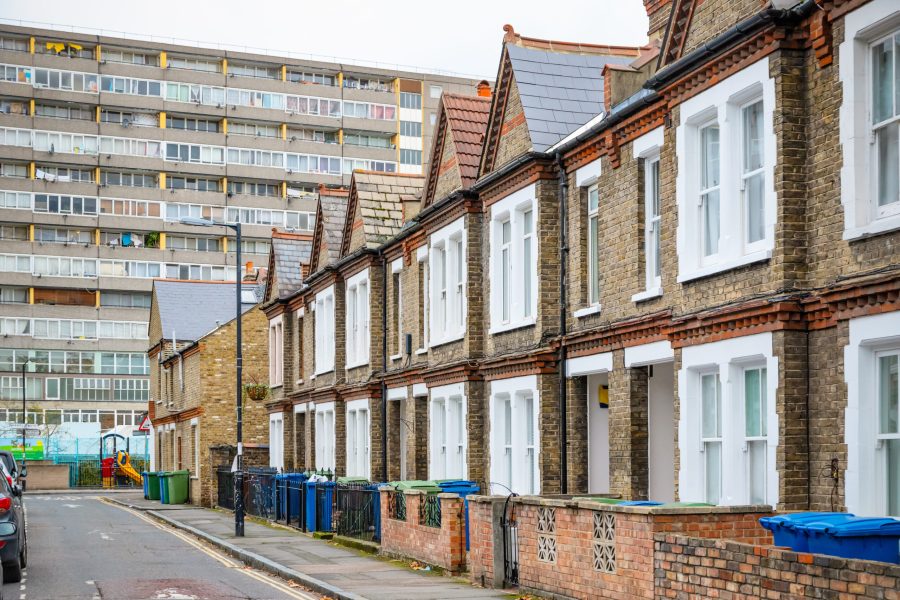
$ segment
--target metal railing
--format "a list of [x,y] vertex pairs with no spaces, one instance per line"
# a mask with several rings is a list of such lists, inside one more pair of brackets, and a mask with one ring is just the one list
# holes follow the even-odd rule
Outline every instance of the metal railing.
[[419,505],[419,524],[431,527],[440,528],[442,520],[441,511],[441,502],[439,496],[435,494],[428,494],[421,498]]
[[337,484],[333,490],[332,523],[332,530],[339,535],[373,541],[380,540],[380,492],[372,486],[367,484]]
[[276,515],[275,506],[275,476],[278,472],[274,469],[255,469],[251,468],[244,474],[244,503],[246,514],[271,520],[275,520]]
[[397,520],[406,521],[406,501],[405,494],[401,491],[392,491],[387,494],[388,506],[388,514],[390,518]]

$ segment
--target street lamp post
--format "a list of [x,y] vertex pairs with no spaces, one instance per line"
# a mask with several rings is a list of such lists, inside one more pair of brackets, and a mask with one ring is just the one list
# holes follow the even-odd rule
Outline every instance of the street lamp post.
[[22,445],[23,452],[22,461],[22,465],[20,471],[21,474],[25,471],[26,461],[26,430],[27,424],[26,401],[26,374],[28,366],[32,362],[31,359],[27,359],[22,366],[22,406],[23,410]]
[[206,219],[191,217],[185,217],[180,220],[180,224],[207,227],[222,225],[235,231],[236,235],[236,438],[237,448],[236,467],[234,475],[234,494],[235,536],[244,537],[243,467],[242,422],[242,398],[243,394],[242,379],[242,325],[241,321],[242,289],[241,262],[241,226],[239,222],[232,224],[223,223],[219,224]]

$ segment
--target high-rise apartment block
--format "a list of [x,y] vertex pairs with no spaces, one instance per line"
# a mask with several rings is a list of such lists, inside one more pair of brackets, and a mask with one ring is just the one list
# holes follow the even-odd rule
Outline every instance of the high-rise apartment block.
[[[149,399],[147,328],[153,278],[224,281],[235,278],[235,244],[226,227],[198,228],[179,223],[186,216],[243,224],[242,261],[262,264],[268,254],[272,228],[312,234],[318,189],[348,185],[354,169],[421,174],[441,92],[473,91],[476,82],[462,78],[380,69],[5,25],[0,33],[0,423],[22,423],[22,369],[26,368],[27,422],[35,424],[86,424],[72,430],[135,426]],[[184,311],[204,311],[204,306],[185,306]],[[163,335],[178,339],[178,330]]]

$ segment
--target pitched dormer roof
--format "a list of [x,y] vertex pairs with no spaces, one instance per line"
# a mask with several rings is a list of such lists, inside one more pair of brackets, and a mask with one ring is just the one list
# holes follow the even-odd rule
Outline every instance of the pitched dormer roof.
[[316,211],[316,221],[311,250],[309,269],[310,274],[314,273],[339,259],[347,205],[347,190],[324,191],[320,189],[319,200]]
[[305,272],[309,265],[312,248],[312,237],[308,234],[281,232],[273,228],[266,284],[266,302],[275,298],[284,298],[289,296],[300,289]]
[[564,42],[524,37],[516,33],[511,25],[504,25],[504,44],[497,79],[498,83],[491,110],[480,173],[485,174],[495,169],[494,159],[505,122],[504,115],[511,87],[516,86],[533,151],[543,152],[602,112],[604,96],[603,67],[608,64],[629,64],[641,55],[639,47],[599,45]]
[[403,200],[418,196],[422,191],[424,179],[421,175],[415,175],[369,171],[355,171],[352,177],[341,245],[341,256],[347,256],[361,247],[376,248],[400,232],[403,225]]
[[452,143],[456,166],[458,166],[460,179],[459,185],[463,188],[471,186],[477,178],[491,103],[491,96],[468,96],[444,92],[441,96],[431,156],[429,162],[429,171],[425,194],[425,205],[433,202],[438,179],[446,165],[443,164],[444,149],[446,144]]

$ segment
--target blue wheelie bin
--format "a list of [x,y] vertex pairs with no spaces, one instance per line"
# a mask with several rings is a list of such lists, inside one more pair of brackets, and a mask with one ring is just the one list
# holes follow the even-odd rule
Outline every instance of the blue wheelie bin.
[[149,480],[150,480],[148,472],[142,472],[142,478],[143,494],[145,499],[149,499]]
[[664,503],[661,502],[644,500],[642,501],[625,501],[618,504],[620,506],[626,506],[647,507],[660,506]]
[[836,523],[855,516],[849,513],[825,512],[800,512],[759,518],[759,522],[762,527],[772,532],[775,546],[789,547],[796,552],[809,552],[808,536],[804,528],[805,524],[815,522]]
[[468,503],[467,496],[471,494],[476,494],[480,492],[480,488],[474,481],[466,480],[454,480],[439,480],[435,482],[441,489],[445,493],[457,493],[464,501],[465,526],[466,542],[466,550],[469,550],[469,522]]
[[[316,530],[326,532],[332,531],[332,514],[334,491],[336,484],[334,481],[327,481],[317,483],[316,502]],[[322,492],[317,491],[322,489]]]
[[889,518],[861,517],[852,517],[835,523],[821,522],[808,522],[803,527],[808,535],[809,552],[842,557],[900,564],[900,520]]
[[312,532],[316,531],[316,497],[315,493],[317,482],[313,481],[305,481],[302,486],[303,492],[303,496],[302,500],[305,505],[305,520],[304,527],[307,532]]
[[168,482],[169,472],[160,472],[158,477],[159,481],[160,495],[160,500],[162,504],[169,504]]

